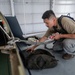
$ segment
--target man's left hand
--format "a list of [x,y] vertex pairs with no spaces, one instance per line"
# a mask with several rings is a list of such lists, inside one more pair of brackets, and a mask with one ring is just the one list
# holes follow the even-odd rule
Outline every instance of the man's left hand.
[[55,34],[53,38],[55,40],[57,40],[61,38],[61,34]]

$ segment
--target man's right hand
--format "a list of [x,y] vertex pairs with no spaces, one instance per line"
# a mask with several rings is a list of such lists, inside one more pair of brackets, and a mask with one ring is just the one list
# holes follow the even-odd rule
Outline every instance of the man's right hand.
[[[27,51],[32,51],[30,52],[34,51],[34,49],[39,45],[35,45],[27,49]],[[47,38],[47,37],[43,36],[45,37],[42,37],[39,41],[39,42],[43,42],[48,39]]]
[[34,50],[37,46],[33,46],[29,48],[27,48],[27,51],[33,52]]

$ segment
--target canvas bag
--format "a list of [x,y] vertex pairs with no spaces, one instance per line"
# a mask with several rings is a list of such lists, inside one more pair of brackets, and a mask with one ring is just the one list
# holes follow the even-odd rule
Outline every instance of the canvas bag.
[[38,49],[32,52],[29,52],[25,50],[23,52],[22,50],[23,57],[24,55],[24,59],[22,60],[26,61],[24,63],[26,68],[31,69],[37,70],[40,69],[53,68],[57,66],[57,61],[53,55],[49,52],[46,50],[40,49]]

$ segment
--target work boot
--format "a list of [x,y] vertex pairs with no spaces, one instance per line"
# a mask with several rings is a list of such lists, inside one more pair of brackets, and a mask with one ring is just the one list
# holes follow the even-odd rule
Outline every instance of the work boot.
[[74,57],[74,55],[68,54],[67,53],[63,55],[62,58],[66,60],[68,60]]

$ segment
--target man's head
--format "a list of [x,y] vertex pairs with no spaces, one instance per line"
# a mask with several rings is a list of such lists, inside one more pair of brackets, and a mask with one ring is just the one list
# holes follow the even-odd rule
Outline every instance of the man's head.
[[51,28],[56,25],[56,20],[57,20],[55,15],[53,11],[51,10],[49,10],[45,12],[44,13],[42,17],[42,19],[43,19],[45,24],[46,24],[47,27]]

